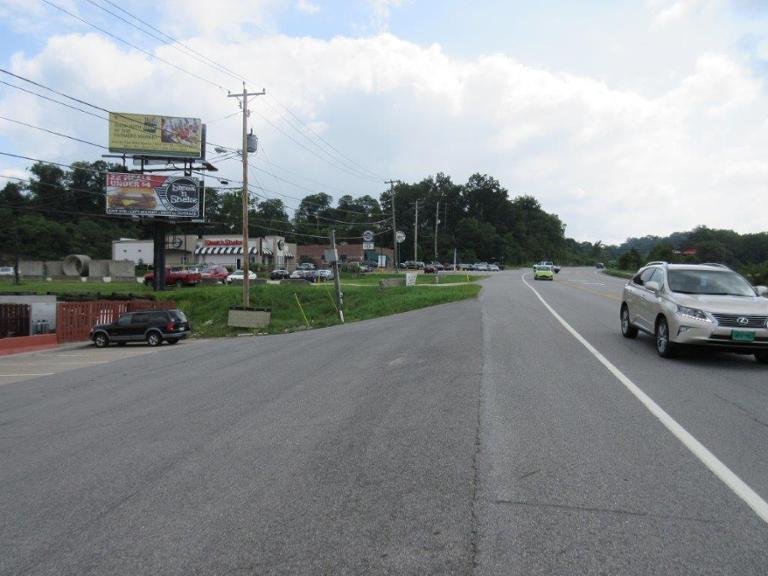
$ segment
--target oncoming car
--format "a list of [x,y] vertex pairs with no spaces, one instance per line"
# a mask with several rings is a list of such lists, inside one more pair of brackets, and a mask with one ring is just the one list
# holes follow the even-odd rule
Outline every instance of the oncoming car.
[[664,358],[674,357],[682,346],[710,347],[745,354],[753,354],[759,363],[768,363],[768,299],[763,297],[768,291],[765,286],[754,287],[743,277],[722,264],[676,265],[653,261],[644,267],[625,285],[620,310],[620,320],[622,336],[634,339],[640,330],[654,336],[657,353]]
[[554,281],[554,273],[553,266],[549,265],[536,265],[534,268],[534,280],[540,280],[538,279]]

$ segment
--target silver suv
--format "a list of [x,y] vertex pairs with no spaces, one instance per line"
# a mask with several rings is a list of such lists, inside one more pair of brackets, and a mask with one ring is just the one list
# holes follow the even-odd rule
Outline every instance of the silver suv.
[[709,346],[739,353],[754,354],[757,361],[768,364],[768,299],[763,297],[768,291],[765,286],[754,287],[742,276],[722,264],[678,265],[661,262],[651,262],[641,269],[624,287],[620,313],[622,335],[627,338],[636,338],[639,329],[655,336],[657,353],[664,358],[674,357],[681,345]]

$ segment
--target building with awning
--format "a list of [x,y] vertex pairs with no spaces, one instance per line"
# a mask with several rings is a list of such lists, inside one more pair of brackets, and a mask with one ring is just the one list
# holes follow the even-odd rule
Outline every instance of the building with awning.
[[[166,240],[166,261],[168,266],[185,265],[223,265],[234,269],[242,266],[244,254],[241,235],[179,235],[169,234]],[[278,236],[249,238],[247,253],[251,265],[261,265],[276,268],[294,269],[297,251],[296,244],[286,242],[284,237]],[[113,242],[113,260],[131,260],[149,265],[153,264],[153,241],[122,238]]]

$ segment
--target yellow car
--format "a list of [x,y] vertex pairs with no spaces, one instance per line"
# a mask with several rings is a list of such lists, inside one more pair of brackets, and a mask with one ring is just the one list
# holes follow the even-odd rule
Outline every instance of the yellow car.
[[554,281],[554,271],[552,266],[548,265],[538,265],[534,267],[534,280],[540,280],[538,279]]

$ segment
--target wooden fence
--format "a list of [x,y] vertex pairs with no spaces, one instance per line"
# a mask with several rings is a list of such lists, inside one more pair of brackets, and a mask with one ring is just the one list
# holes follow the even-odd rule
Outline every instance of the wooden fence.
[[57,305],[57,338],[59,343],[83,341],[88,339],[90,331],[95,325],[115,322],[123,313],[145,310],[167,310],[176,308],[175,302],[169,301],[130,300],[132,301],[102,301],[80,302],[62,302]]
[[26,336],[30,336],[30,316],[31,306],[28,304],[8,304],[0,304],[0,338]]

